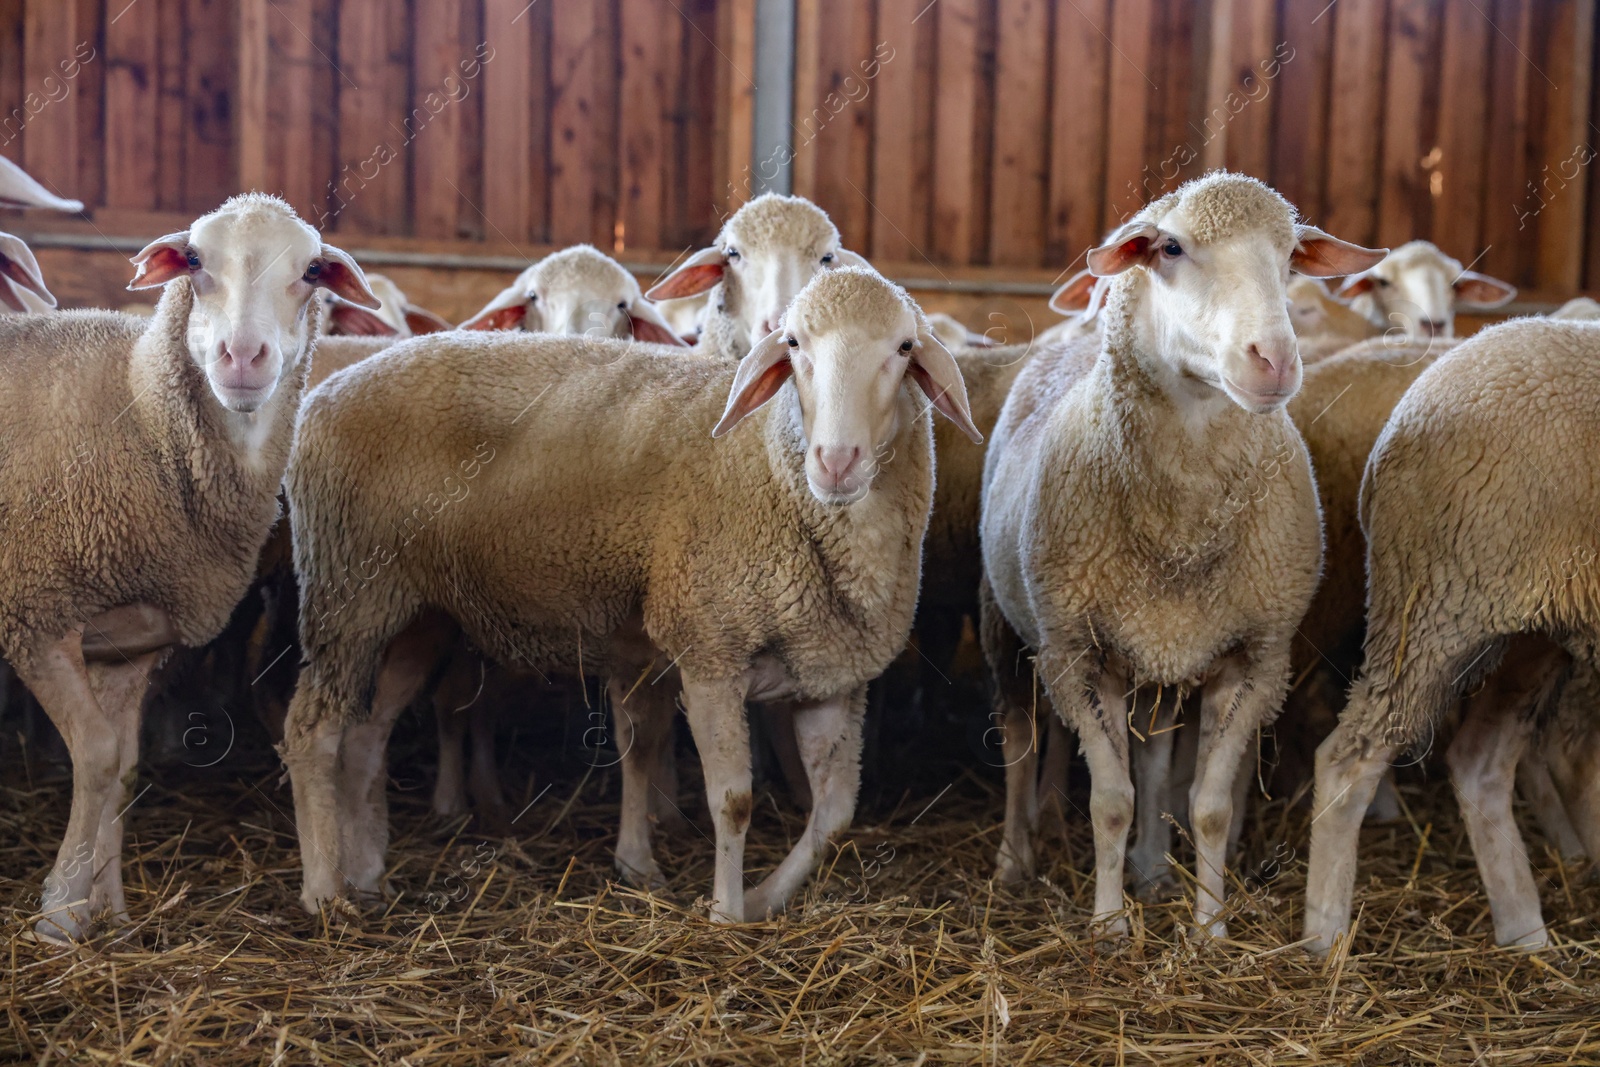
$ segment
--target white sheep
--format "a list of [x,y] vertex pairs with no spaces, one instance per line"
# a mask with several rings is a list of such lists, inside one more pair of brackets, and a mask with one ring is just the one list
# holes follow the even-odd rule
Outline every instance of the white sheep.
[[[302,612],[303,670],[281,749],[292,776],[304,871],[303,903],[312,910],[344,891],[381,892],[387,831],[383,748],[390,728],[458,629],[495,661],[627,679],[645,704],[615,693],[625,787],[618,865],[638,872],[653,868],[645,806],[649,774],[671,722],[671,701],[654,682],[675,671],[702,762],[717,839],[712,916],[736,921],[782,907],[853,816],[865,687],[902,648],[911,622],[933,473],[928,403],[973,431],[958,370],[904,291],[867,270],[824,272],[793,301],[784,323],[736,364],[608,341],[459,332],[410,341],[332,378],[305,401],[286,483],[296,517],[295,562],[308,598]],[[789,703],[815,799],[806,831],[779,867],[748,895],[743,886],[743,846],[753,801],[745,701]]]
[[411,303],[399,286],[387,276],[376,272],[366,274],[369,290],[382,301],[377,310],[370,310],[340,297],[328,290],[321,290],[318,295],[323,304],[322,331],[325,336],[363,336],[401,338],[452,329],[449,323],[434,313]]
[[1417,239],[1400,246],[1374,268],[1350,279],[1339,289],[1339,297],[1381,331],[1399,330],[1409,340],[1426,340],[1431,337],[1453,338],[1456,308],[1486,310],[1500,307],[1515,297],[1517,289],[1506,282],[1463,268],[1462,264],[1430,242]]
[[982,638],[996,684],[1007,766],[1007,809],[998,876],[1009,881],[1032,873],[1034,802],[1034,677],[1058,714],[1077,731],[1090,768],[1096,863],[1094,919],[1103,930],[1121,934],[1124,852],[1136,802],[1130,775],[1128,694],[1143,686],[1202,690],[1197,769],[1189,807],[1197,852],[1195,921],[1200,930],[1223,934],[1224,854],[1234,815],[1234,786],[1257,728],[1277,712],[1288,684],[1289,642],[1315,588],[1321,557],[1320,517],[1305,447],[1283,408],[1300,384],[1300,365],[1285,306],[1288,270],[1324,277],[1365,269],[1383,256],[1295,223],[1292,207],[1255,179],[1217,171],[1149,205],[1088,256],[1095,275],[1113,278],[1099,337],[1036,355],[1015,383],[992,437],[985,464],[982,530],[984,573]]
[[0,302],[12,312],[23,313],[54,308],[57,302],[44,283],[38,264],[31,250],[23,240],[8,233],[0,232]]
[[45,882],[37,933],[50,938],[80,937],[97,914],[126,919],[120,868],[123,810],[135,781],[141,703],[150,673],[174,646],[200,647],[221,631],[255,574],[257,553],[278,515],[278,495],[316,323],[306,309],[319,285],[375,305],[358,267],[274,197],[237,196],[184,231],[154,241],[137,254],[133,289],[167,288],[150,322],[112,312],[73,312],[0,318],[0,425],[6,441],[0,466],[0,649],[66,739],[73,763],[73,807],[57,862]]
[[635,276],[615,260],[588,244],[579,244],[548,255],[526,269],[480,311],[460,325],[462,329],[479,330],[521,329],[529,332],[621,338],[675,346],[685,344],[654,304],[643,296]]
[[1382,334],[1384,329],[1368,320],[1366,316],[1334,297],[1320,279],[1297,276],[1290,280],[1288,287],[1290,321],[1297,337],[1302,364],[1307,368],[1353,345]]
[[[1337,727],[1317,751],[1315,803],[1307,884],[1306,936],[1325,952],[1349,929],[1360,818],[1385,770],[1402,749],[1427,745],[1442,716],[1461,694],[1469,694],[1460,727],[1445,756],[1489,900],[1497,944],[1533,948],[1549,943],[1531,868],[1510,806],[1514,774],[1540,710],[1554,704],[1574,660],[1592,669],[1600,630],[1600,585],[1595,566],[1593,517],[1600,504],[1588,458],[1600,443],[1600,325],[1558,320],[1518,319],[1481,331],[1435,361],[1398,401],[1366,465],[1359,508],[1367,541],[1368,613],[1364,665]],[[1580,832],[1594,832],[1594,810],[1576,821]]]
[[805,198],[768,193],[748,201],[724,223],[713,245],[696,252],[648,290],[647,296],[656,301],[680,300],[710,293],[697,348],[735,359],[776,328],[788,303],[820,271],[843,266],[870,267],[860,255],[842,248],[839,232],[823,209]]

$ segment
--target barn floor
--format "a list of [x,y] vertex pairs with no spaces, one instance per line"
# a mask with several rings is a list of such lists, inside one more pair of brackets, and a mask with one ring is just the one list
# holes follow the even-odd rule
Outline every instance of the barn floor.
[[[856,825],[828,868],[786,917],[728,929],[707,924],[695,899],[710,886],[712,853],[703,812],[687,807],[698,826],[660,842],[669,891],[653,898],[615,885],[610,863],[619,779],[556,736],[507,774],[520,814],[511,837],[487,838],[429,817],[430,729],[419,720],[395,744],[393,882],[401,894],[385,911],[310,919],[296,903],[299,874],[289,790],[263,737],[242,734],[216,767],[148,766],[130,814],[125,866],[133,926],[72,951],[34,942],[25,921],[66,821],[69,791],[63,767],[9,739],[0,771],[0,904],[6,908],[0,1061],[41,1063],[681,1063],[685,1064],[976,1063],[1401,1063],[1496,1064],[1600,1062],[1594,1007],[1600,994],[1600,889],[1584,870],[1560,864],[1529,834],[1557,948],[1535,957],[1494,949],[1485,899],[1445,781],[1404,784],[1408,818],[1365,831],[1358,931],[1350,956],[1315,962],[1298,950],[1308,813],[1275,800],[1253,808],[1229,943],[1200,948],[1184,937],[1182,903],[1136,909],[1132,940],[1117,948],[1088,937],[1091,840],[1086,818],[1072,819],[1068,841],[1045,847],[1046,880],[1006,889],[988,880],[1002,810],[1000,778],[959,746],[895,757],[911,779],[868,786]],[[753,878],[774,865],[803,824],[784,800],[760,797],[747,869]],[[1075,767],[1072,797],[1086,811],[1084,772]]]

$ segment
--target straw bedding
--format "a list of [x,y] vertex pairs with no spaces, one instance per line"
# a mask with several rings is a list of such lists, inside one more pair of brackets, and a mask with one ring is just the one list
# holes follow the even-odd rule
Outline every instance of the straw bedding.
[[[1044,879],[1009,891],[989,881],[1003,806],[999,772],[968,729],[923,730],[907,745],[880,744],[857,824],[795,909],[775,921],[728,928],[708,925],[695,898],[711,884],[709,825],[693,799],[698,777],[686,772],[683,794],[694,827],[660,842],[669,889],[654,897],[616,886],[609,867],[620,782],[605,750],[584,750],[552,719],[522,722],[503,759],[520,814],[509,838],[482,838],[464,822],[443,826],[428,816],[432,727],[414,720],[395,744],[392,881],[400,895],[385,908],[310,918],[301,911],[290,796],[270,747],[244,723],[224,758],[149,760],[129,817],[125,863],[132,927],[69,951],[33,941],[28,918],[68,813],[67,773],[38,743],[21,747],[11,718],[0,760],[0,901],[6,908],[0,1061],[206,1065],[318,1063],[1041,1064],[1600,1063],[1595,1007],[1600,993],[1600,892],[1582,867],[1564,866],[1528,831],[1557,948],[1534,957],[1493,948],[1486,903],[1447,784],[1437,776],[1403,785],[1408,818],[1364,831],[1358,929],[1350,953],[1315,962],[1298,949],[1308,812],[1281,800],[1254,803],[1233,900],[1230,942],[1201,948],[1186,937],[1184,902],[1134,908],[1133,938],[1120,948],[1089,936],[1091,832],[1082,814],[1040,856]],[[752,878],[776,863],[803,823],[775,788],[759,801],[746,870]],[[1076,768],[1071,799],[1086,812],[1086,781]]]

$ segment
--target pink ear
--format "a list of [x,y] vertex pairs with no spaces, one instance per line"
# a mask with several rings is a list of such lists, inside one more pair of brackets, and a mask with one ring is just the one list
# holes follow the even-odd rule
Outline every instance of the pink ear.
[[1094,288],[1098,280],[1092,271],[1085,270],[1079,272],[1058,288],[1048,302],[1051,309],[1063,315],[1069,315],[1085,309],[1089,306]]
[[41,301],[51,307],[56,306],[56,300],[46,287],[36,260],[24,241],[8,233],[0,233],[0,291],[0,300],[13,309],[20,312],[29,310],[20,295],[20,290],[32,291]]
[[526,302],[511,306],[488,309],[461,324],[459,328],[470,330],[512,330],[522,328],[527,312]]
[[911,378],[927,397],[934,408],[949,419],[975,443],[983,443],[983,436],[972,420],[968,396],[959,364],[929,328],[918,329],[918,342],[907,370]]
[[712,432],[713,438],[722,436],[772,398],[793,373],[784,331],[778,329],[766,336],[740,361],[724,413]]
[[1517,294],[1516,287],[1498,279],[1471,271],[1465,271],[1454,283],[1453,287],[1457,301],[1468,307],[1486,309],[1500,306],[1512,300]]
[[630,314],[631,331],[633,339],[639,341],[680,347],[684,346],[684,342],[670,330],[646,318]]
[[334,302],[329,312],[331,328],[329,334],[355,336],[394,336],[399,333],[393,326],[378,316],[367,310],[346,302]]
[[1159,230],[1151,223],[1136,220],[1125,224],[1112,234],[1103,245],[1090,251],[1086,257],[1089,271],[1097,277],[1110,277],[1147,261],[1153,244],[1159,236]]
[[707,291],[720,282],[727,262],[720,248],[703,248],[664,279],[653,285],[646,295],[653,300],[679,299],[694,296]]
[[435,313],[413,305],[407,305],[404,312],[406,322],[413,335],[418,336],[452,329],[451,324]]
[[[336,247],[324,244],[318,257],[308,269],[308,278],[315,286],[325,288],[353,304],[370,309],[381,308],[381,302],[371,291],[367,284],[364,273],[352,257]],[[312,267],[316,268],[315,278],[309,277]]]
[[1370,292],[1374,287],[1375,283],[1370,275],[1361,274],[1350,278],[1338,291],[1336,295],[1339,299],[1347,301],[1359,295]]
[[1313,226],[1301,224],[1296,226],[1296,245],[1291,254],[1290,263],[1291,270],[1312,277],[1329,277],[1356,274],[1374,267],[1388,255],[1388,249],[1371,249],[1333,237]]
[[142,290],[161,286],[177,277],[191,273],[187,262],[188,242],[188,232],[184,231],[167,235],[147,245],[130,260],[138,267],[134,278],[128,285],[128,290]]

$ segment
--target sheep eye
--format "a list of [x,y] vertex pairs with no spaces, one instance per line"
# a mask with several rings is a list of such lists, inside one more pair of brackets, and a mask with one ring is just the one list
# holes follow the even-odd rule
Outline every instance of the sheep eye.
[[617,303],[617,307],[619,310],[626,311],[627,309],[627,301]]
[[1183,250],[1180,244],[1170,239],[1162,248],[1163,253],[1170,258],[1178,258],[1183,254]]
[[797,348],[799,347],[797,339],[792,335],[786,338],[787,345],[791,348]]
[[[314,261],[308,265],[302,279],[311,283],[315,283],[320,276],[324,265],[319,261]],[[191,266],[198,266],[197,261],[191,260]]]
[[725,257],[729,259],[736,259],[740,258],[740,253],[736,248],[729,246],[724,253]]
[[835,256],[832,252],[821,256],[821,262],[825,265],[833,263]]
[[903,342],[899,347],[899,351],[903,353],[909,353],[914,348],[913,341],[908,339]]
[[1391,284],[1390,280],[1380,277],[1375,277],[1374,281],[1376,285],[1382,288],[1388,288]]
[[201,262],[197,252],[191,248],[186,250],[186,261],[187,265],[190,270],[198,270],[201,266]]

